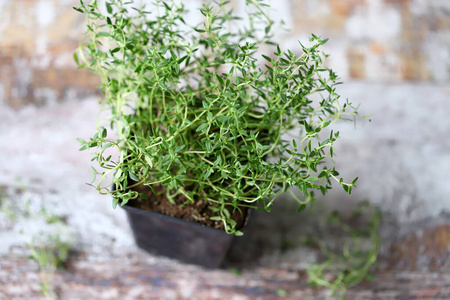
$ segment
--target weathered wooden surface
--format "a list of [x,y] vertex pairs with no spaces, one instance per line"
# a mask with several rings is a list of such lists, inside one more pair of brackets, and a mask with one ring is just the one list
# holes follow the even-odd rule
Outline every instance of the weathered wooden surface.
[[[416,122],[424,116],[435,115],[428,112],[446,102],[449,92],[447,87],[386,86],[361,83],[352,83],[345,93],[350,99],[366,99],[367,112],[378,112],[385,117],[386,107],[396,104],[383,121],[364,134],[369,142],[364,143],[357,137],[344,147],[348,169],[354,166],[365,175],[352,197],[335,195],[306,213],[296,214],[289,201],[282,201],[280,206],[275,206],[271,214],[256,214],[242,241],[234,248],[233,257],[241,260],[242,275],[238,276],[226,270],[207,271],[193,266],[188,266],[144,254],[136,250],[123,210],[112,210],[109,200],[84,184],[91,181],[89,153],[76,151],[80,147],[74,137],[89,138],[95,125],[94,118],[98,110],[97,99],[48,104],[42,107],[29,106],[16,112],[0,104],[0,188],[5,198],[1,208],[10,212],[17,220],[13,221],[4,216],[0,220],[0,299],[44,299],[39,292],[40,279],[37,264],[26,257],[26,251],[16,251],[21,245],[27,251],[25,237],[33,237],[41,232],[52,234],[42,220],[33,220],[33,215],[39,215],[42,208],[66,221],[74,242],[73,248],[88,255],[75,257],[67,270],[57,272],[53,278],[54,288],[61,299],[278,299],[280,291],[286,291],[288,299],[327,299],[328,291],[311,289],[306,283],[304,267],[319,260],[315,251],[301,249],[301,238],[313,236],[335,246],[342,246],[333,230],[328,234],[324,223],[329,211],[336,209],[349,212],[356,202],[367,197],[383,206],[383,219],[381,229],[382,256],[378,268],[385,271],[378,271],[375,281],[362,284],[348,291],[348,299],[450,299],[450,228],[447,185],[432,178],[447,178],[446,162],[449,156],[443,133],[431,136],[433,122]],[[396,118],[406,103],[420,111],[419,118],[412,113],[403,121]],[[421,107],[422,99],[433,100],[434,106]],[[409,167],[411,161],[423,163]],[[446,118],[438,114],[433,120]],[[421,174],[415,180],[410,174]],[[415,133],[407,137],[406,132]]]
[[[163,258],[158,258],[139,252],[130,257],[116,258],[108,262],[94,262],[80,258],[70,263],[66,270],[56,272],[53,279],[53,287],[59,299],[218,299],[333,299],[325,289],[314,289],[307,285],[305,273],[286,269],[268,268],[260,268],[244,269],[241,275],[236,275],[227,270],[207,270],[194,266],[182,264]],[[450,272],[425,272],[393,270],[389,271],[378,271],[375,275],[375,280],[361,283],[347,292],[347,299],[450,299]],[[45,299],[39,291],[40,287],[39,271],[36,263],[23,256],[11,255],[0,259],[0,299]],[[279,293],[283,289],[287,295],[282,297]]]

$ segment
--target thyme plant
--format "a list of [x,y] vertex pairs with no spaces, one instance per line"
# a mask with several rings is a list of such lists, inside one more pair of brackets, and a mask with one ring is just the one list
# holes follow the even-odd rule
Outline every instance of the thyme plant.
[[[376,263],[380,248],[380,240],[379,229],[382,216],[379,208],[373,206],[367,201],[362,201],[352,213],[350,218],[346,218],[337,212],[333,212],[328,218],[328,223],[339,230],[344,236],[348,236],[347,240],[344,242],[340,253],[332,250],[327,247],[325,243],[313,237],[309,242],[316,247],[321,249],[321,253],[326,257],[325,261],[313,265],[306,270],[309,278],[309,284],[314,287],[328,287],[332,292],[332,296],[336,296],[341,300],[346,300],[345,296],[347,289],[358,284],[364,280],[369,280],[374,277],[368,272],[372,266]],[[359,222],[358,226],[351,226],[348,222],[352,219]]]
[[[272,41],[274,22],[269,16],[269,6],[260,0],[245,0],[247,17],[243,20],[235,15],[228,5],[228,1],[214,1],[199,8],[204,21],[200,24],[187,24],[186,11],[181,2],[156,0],[149,6],[135,6],[132,1],[111,0],[103,1],[82,2],[76,9],[87,17],[87,39],[74,54],[76,63],[99,75],[104,96],[103,107],[111,112],[106,124],[89,141],[80,140],[83,149],[95,148],[92,160],[98,162],[100,169],[93,170],[95,186],[101,193],[112,193],[114,205],[124,205],[131,199],[144,196],[133,189],[139,185],[154,187],[161,184],[166,190],[166,196],[173,204],[176,196],[182,195],[186,200],[184,204],[206,200],[213,214],[211,219],[221,221],[228,233],[241,234],[231,216],[236,210],[253,207],[270,211],[273,201],[283,192],[294,186],[299,188],[303,196],[298,200],[300,211],[314,199],[314,190],[326,195],[334,179],[350,194],[356,180],[345,183],[335,168],[326,166],[329,157],[333,157],[333,145],[340,133],[327,129],[325,136],[319,134],[338,120],[351,119],[357,112],[350,102],[341,100],[334,87],[339,83],[338,75],[325,66],[326,55],[319,49],[327,40],[312,34],[308,45],[299,44],[298,50],[284,50]],[[112,147],[121,151],[118,160],[113,160],[106,149]],[[299,139],[286,138],[286,134],[295,131]],[[115,138],[108,137],[107,126],[115,131]],[[260,54],[261,48],[270,48],[273,53]],[[104,181],[108,174],[114,174],[111,184]],[[115,191],[110,191],[112,183],[116,187]]]

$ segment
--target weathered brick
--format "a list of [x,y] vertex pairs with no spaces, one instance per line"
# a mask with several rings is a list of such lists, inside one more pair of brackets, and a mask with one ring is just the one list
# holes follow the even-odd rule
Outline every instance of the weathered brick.
[[[312,32],[331,39],[327,50],[329,54],[338,53],[338,65],[345,77],[382,82],[389,81],[424,81],[444,83],[450,81],[450,35],[448,31],[450,27],[450,6],[447,1],[385,0],[381,1],[347,0],[308,1],[304,0],[279,0],[285,2],[272,3],[275,9],[279,7],[290,21],[291,32],[280,41],[283,46],[291,46],[293,39],[303,39]],[[61,98],[68,81],[60,83],[51,77],[61,69],[62,74],[73,74],[71,81],[77,89],[83,89],[88,93],[94,92],[96,84],[90,75],[83,75],[83,71],[77,71],[70,58],[75,48],[80,41],[85,30],[85,20],[83,15],[73,10],[74,1],[42,0],[5,0],[0,10],[0,33],[2,40],[0,47],[0,74],[3,101],[10,103],[38,103],[46,100],[35,96],[35,89],[51,89]],[[28,87],[20,79],[25,74],[32,74],[31,83]],[[34,78],[35,75],[44,76],[44,80]],[[43,70],[47,68],[51,69],[46,73],[34,70]],[[18,61],[26,61],[26,64],[14,64]],[[241,0],[234,0],[234,7]]]
[[412,233],[396,243],[392,244],[390,253],[392,265],[398,267],[409,269],[415,269],[446,270],[450,269],[450,225],[441,225],[423,231],[422,233]]

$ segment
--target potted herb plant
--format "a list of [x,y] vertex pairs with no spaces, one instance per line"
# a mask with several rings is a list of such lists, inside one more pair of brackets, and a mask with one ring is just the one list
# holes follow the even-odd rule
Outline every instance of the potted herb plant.
[[[313,201],[315,190],[326,195],[335,179],[349,194],[357,180],[345,183],[334,168],[327,166],[328,158],[333,156],[333,145],[340,133],[328,129],[334,122],[357,115],[356,109],[347,101],[342,102],[335,90],[338,80],[337,75],[324,65],[326,56],[319,48],[327,41],[312,34],[308,45],[299,44],[298,49],[284,50],[272,41],[274,22],[269,16],[269,6],[260,0],[246,0],[246,20],[236,17],[225,1],[214,1],[199,8],[204,21],[193,25],[187,23],[184,5],[156,0],[149,7],[133,5],[132,1],[113,0],[84,3],[74,9],[87,17],[87,38],[74,55],[76,63],[99,75],[104,99],[101,104],[109,113],[95,135],[87,141],[80,140],[83,149],[96,148],[92,159],[100,167],[93,169],[95,186],[101,194],[112,194],[114,208],[119,204],[126,209],[138,245],[148,251],[207,266],[216,266],[220,264],[233,235],[239,235],[251,208],[269,211],[279,195],[292,187],[298,187],[301,192],[298,211]],[[114,160],[110,154],[112,149],[118,149],[119,157]],[[294,130],[298,139],[286,138]],[[261,49],[272,49],[269,54],[261,54]],[[114,136],[108,135],[107,127],[114,131]],[[206,231],[204,239],[199,231]]]

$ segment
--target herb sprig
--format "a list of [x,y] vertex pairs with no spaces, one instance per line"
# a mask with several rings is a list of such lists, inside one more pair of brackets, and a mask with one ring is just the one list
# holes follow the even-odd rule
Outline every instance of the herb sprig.
[[[211,218],[222,221],[228,233],[241,234],[230,215],[233,211],[248,207],[255,207],[269,211],[277,196],[294,186],[299,188],[303,197],[299,200],[299,212],[315,199],[313,191],[320,191],[324,196],[331,188],[331,181],[336,180],[349,194],[354,186],[357,178],[348,183],[344,182],[335,168],[326,166],[327,159],[333,156],[333,145],[339,136],[339,132],[329,131],[324,138],[320,133],[337,121],[353,118],[357,113],[355,107],[336,93],[336,86],[340,83],[337,75],[325,65],[326,55],[320,49],[327,40],[312,34],[308,45],[299,44],[299,50],[284,50],[272,41],[274,22],[269,16],[269,6],[260,0],[246,0],[247,21],[237,18],[227,5],[229,1],[214,1],[199,8],[205,21],[196,27],[186,23],[184,4],[157,0],[149,7],[132,5],[131,1],[112,0],[104,2],[96,1],[73,8],[87,16],[87,39],[73,56],[77,63],[100,76],[105,100],[102,105],[111,112],[108,125],[118,135],[116,139],[109,138],[106,127],[100,127],[95,135],[87,141],[81,140],[82,150],[94,147],[93,160],[98,162],[101,170],[93,170],[96,189],[103,193],[113,193],[113,205],[122,204],[140,195],[131,188],[139,184],[150,186],[161,184],[166,188],[169,201],[181,193],[189,202],[207,201],[217,216]],[[106,154],[109,147],[120,149],[120,158],[116,161]],[[285,135],[295,130],[300,138],[296,140],[287,139]],[[272,47],[274,52],[270,54],[259,54],[262,47]],[[104,183],[108,174],[114,174],[112,183]],[[114,182],[116,188],[113,192],[109,189]]]

